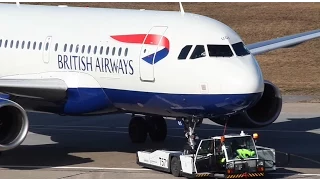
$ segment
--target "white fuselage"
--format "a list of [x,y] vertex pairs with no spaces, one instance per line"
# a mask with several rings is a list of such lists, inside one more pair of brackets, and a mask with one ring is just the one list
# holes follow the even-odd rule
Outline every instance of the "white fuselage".
[[[241,38],[230,28],[224,24],[211,18],[189,13],[182,15],[178,12],[89,8],[37,6],[26,6],[7,5],[1,4],[0,9],[0,20],[1,24],[0,33],[0,78],[25,79],[40,79],[55,78],[63,80],[70,89],[76,89],[83,107],[95,102],[86,102],[90,94],[87,89],[103,89],[104,94],[107,104],[123,110],[139,112],[149,111],[154,112],[187,113],[191,112],[208,114],[230,113],[246,108],[259,99],[264,89],[264,80],[259,66],[255,58],[250,54],[243,56],[237,56],[232,44],[242,42]],[[233,55],[229,57],[210,57],[207,45],[228,45]],[[206,56],[194,59],[189,59],[197,45],[203,45]],[[71,110],[65,107],[66,115],[69,111],[74,114],[89,113],[105,109],[98,104],[96,109]],[[178,59],[180,52],[187,45],[193,45],[185,59]],[[160,55],[148,63],[142,59],[156,52]],[[154,34],[158,37],[145,37],[149,34]]]

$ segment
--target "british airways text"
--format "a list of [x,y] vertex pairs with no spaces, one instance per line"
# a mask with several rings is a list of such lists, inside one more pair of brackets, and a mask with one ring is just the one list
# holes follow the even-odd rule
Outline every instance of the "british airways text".
[[58,55],[58,65],[59,69],[77,70],[86,71],[94,71],[110,73],[118,73],[134,75],[134,70],[132,66],[132,60],[118,59],[115,58],[113,59],[110,58],[96,57],[78,56],[68,55]]

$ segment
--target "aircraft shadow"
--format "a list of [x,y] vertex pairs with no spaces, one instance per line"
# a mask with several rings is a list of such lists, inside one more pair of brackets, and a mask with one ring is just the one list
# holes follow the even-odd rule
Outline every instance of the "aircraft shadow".
[[[96,158],[88,158],[86,153],[93,153],[118,152],[129,153],[131,157],[135,157],[135,153],[139,150],[152,149],[164,149],[180,150],[187,141],[183,136],[183,129],[173,120],[167,120],[169,138],[164,143],[154,143],[148,138],[146,143],[142,144],[135,144],[131,143],[127,133],[127,127],[129,123],[130,115],[113,115],[94,117],[64,117],[52,115],[29,113],[30,123],[30,132],[35,133],[28,135],[27,142],[33,145],[24,144],[13,150],[4,152],[0,159],[0,166],[8,166],[9,169],[25,169],[18,166],[28,166],[32,169],[39,169],[39,166],[48,166],[52,167],[84,164],[96,161]],[[296,118],[289,118],[288,121],[277,122],[266,128],[256,129],[242,129],[246,132],[251,134],[255,132],[259,133],[258,145],[275,148],[277,152],[276,156],[277,160],[277,166],[285,168],[320,168],[320,151],[319,153],[320,144],[318,144],[319,134],[307,131],[313,130],[320,126],[320,117],[302,119]],[[206,138],[212,136],[221,135],[223,132],[223,127],[215,124],[202,124],[197,131],[200,138]],[[226,133],[240,133],[240,129],[235,129],[227,128]],[[46,141],[38,136],[50,137]],[[286,153],[291,154],[289,160]],[[136,158],[131,158],[133,163]],[[33,168],[32,166],[38,166]]]

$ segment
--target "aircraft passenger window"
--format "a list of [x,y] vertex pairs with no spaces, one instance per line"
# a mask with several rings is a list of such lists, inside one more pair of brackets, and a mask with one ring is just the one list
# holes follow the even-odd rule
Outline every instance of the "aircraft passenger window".
[[231,50],[229,45],[207,45],[210,58],[211,57],[232,57],[233,55],[233,54]]
[[79,43],[76,47],[76,50],[75,50],[77,54],[79,50]]
[[190,59],[195,59],[203,57],[207,56],[206,55],[205,49],[203,45],[196,45],[196,46],[191,56],[190,55]]
[[125,54],[126,57],[128,53],[128,48],[126,48],[125,51],[124,55]]
[[85,45],[83,45],[82,48],[82,53],[84,53],[85,49]]
[[39,50],[41,50],[42,46],[42,42],[40,42],[39,45]]
[[106,55],[108,55],[109,51],[109,47],[107,47],[106,51]]
[[33,46],[33,50],[35,50],[36,46],[36,42],[34,42]]
[[13,46],[13,40],[11,40],[10,48],[14,47]]
[[46,52],[47,50],[48,52],[49,44],[47,41],[45,48]]
[[97,46],[95,46],[94,49],[94,54],[96,54],[97,50]]
[[27,49],[30,49],[31,43],[32,42],[28,41]]
[[69,52],[70,50],[70,53],[72,53],[73,45],[72,43],[70,46]]
[[55,51],[59,50],[58,49],[58,43],[56,43],[55,46]]
[[8,41],[7,39],[5,42],[5,49],[7,47]]
[[103,51],[103,46],[101,46],[100,51],[100,55],[102,55]]
[[90,44],[88,47],[88,52],[87,50],[88,54],[90,54],[91,46]]
[[192,45],[187,45],[183,48],[182,49],[178,57],[178,59],[186,59],[188,55],[190,50],[192,47]]
[[238,42],[240,43],[233,44],[232,46],[237,56],[245,56],[250,54],[251,53],[247,50],[242,42]]
[[23,41],[21,47],[23,49],[24,49],[25,41]]
[[115,47],[113,47],[112,52],[112,57],[115,53],[115,49],[116,51]]
[[2,39],[0,39],[0,48],[2,44]]
[[120,47],[118,51],[118,56],[121,56],[121,52],[122,48]]
[[19,45],[19,41],[17,41],[16,44],[16,49],[18,49]]
[[64,52],[66,52],[67,48],[67,44],[65,44],[64,47]]

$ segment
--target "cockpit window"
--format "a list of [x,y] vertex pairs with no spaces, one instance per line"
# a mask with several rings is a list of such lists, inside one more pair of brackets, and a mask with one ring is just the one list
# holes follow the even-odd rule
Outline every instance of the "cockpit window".
[[207,45],[210,58],[211,57],[232,57],[233,55],[232,50],[231,50],[229,45]]
[[193,45],[186,45],[181,51],[178,57],[178,59],[186,59],[192,46]]
[[237,43],[232,45],[232,46],[237,56],[242,56],[249,55],[250,53],[245,47],[243,43],[241,42]]
[[190,55],[190,59],[195,59],[203,57],[207,56],[206,55],[205,49],[203,45],[197,45],[194,50],[191,56]]

